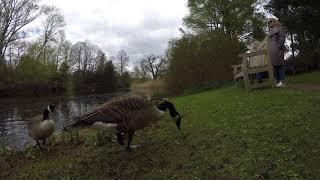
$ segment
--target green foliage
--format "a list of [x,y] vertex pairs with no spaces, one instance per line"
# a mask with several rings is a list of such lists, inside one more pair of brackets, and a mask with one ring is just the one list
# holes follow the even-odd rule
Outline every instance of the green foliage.
[[320,19],[319,21],[320,13],[320,3],[318,0],[298,1],[276,0],[271,0],[266,7],[271,12],[275,14],[284,24],[290,31],[301,34],[301,33],[305,33],[305,40],[313,40],[309,37],[313,37],[316,41],[320,36]]
[[95,75],[95,79],[98,85],[97,86],[98,91],[109,92],[113,91],[115,89],[116,85],[116,72],[113,64],[112,61],[109,61],[105,63],[103,62],[99,64],[98,69]]
[[265,37],[263,15],[256,12],[255,9],[256,0],[238,0],[234,1],[206,0],[189,0],[188,3],[190,14],[184,18],[185,25],[196,33],[191,35],[183,31],[183,37],[177,40],[173,40],[169,45],[168,56],[170,65],[167,79],[169,91],[174,93],[193,92],[203,89],[215,88],[221,86],[222,82],[227,81],[232,79],[232,74],[231,65],[239,62],[238,54],[245,49],[243,42],[247,42],[249,38],[254,38],[261,41]]
[[127,72],[127,71],[123,73],[122,76],[119,76],[118,81],[118,88],[124,90],[125,90],[129,89],[131,81],[131,78],[129,72]]
[[318,59],[319,62],[320,56],[319,54],[320,50],[320,13],[320,1],[316,0],[300,1],[276,0],[271,0],[266,7],[269,11],[279,18],[280,22],[286,27],[289,33],[292,38],[292,43],[291,47],[295,50],[299,50],[299,56],[307,62],[304,62],[310,66],[314,58]]
[[122,83],[127,84],[127,83],[126,79],[122,80],[119,80],[119,76],[118,78],[113,64],[112,61],[100,61],[100,62],[96,71],[86,71],[78,70],[73,73],[72,79],[74,87],[75,90],[82,93],[95,92],[101,93],[106,92],[112,92],[117,88],[117,83]]
[[64,61],[61,65],[58,71],[58,75],[60,80],[64,82],[68,81],[70,74],[69,70],[70,68],[70,67],[66,61]]
[[[107,132],[100,132],[90,129],[82,129],[79,136],[93,139],[93,143],[72,143],[68,140],[63,143],[53,145],[49,151],[34,150],[27,158],[25,152],[10,154],[1,162],[0,171],[0,179],[41,179],[45,178],[62,179],[66,177],[72,179],[98,179],[102,177],[109,179],[316,179],[320,176],[319,165],[320,152],[319,91],[310,92],[286,88],[279,89],[275,88],[255,91],[248,94],[240,88],[229,87],[221,89],[185,96],[178,97],[172,100],[182,117],[182,125],[179,133],[169,117],[164,119],[154,126],[137,132],[133,143],[142,144],[140,148],[134,149],[129,153],[116,142],[110,141],[111,137]],[[319,86],[319,72],[291,78],[288,85],[301,81]]]
[[6,71],[7,73],[7,68],[5,63],[0,59],[0,81],[4,81],[8,78],[6,78],[7,74]]
[[252,36],[255,39],[259,41],[263,41],[266,35],[265,30],[264,32],[265,25],[265,21],[263,21],[264,17],[264,16],[260,14],[257,14],[251,18],[251,31],[249,32]]
[[35,83],[40,82],[45,82],[55,76],[55,68],[54,66],[50,64],[46,64],[39,62],[38,62],[29,56],[25,56],[23,57],[22,57],[20,62],[17,66],[16,71],[17,80],[27,82],[31,82]]
[[98,131],[96,134],[96,138],[95,145],[99,147],[99,146],[103,146],[107,144],[110,144],[112,136],[113,135],[109,132],[105,131]]
[[51,142],[52,145],[61,144],[76,144],[78,145],[84,142],[85,140],[84,138],[79,135],[79,131],[76,129],[71,129],[71,130],[67,132],[63,131],[57,137],[53,136],[50,142]]
[[168,53],[170,65],[167,77],[168,87],[171,92],[176,93],[181,93],[189,89],[199,89],[211,86],[207,84],[219,84],[218,82],[232,79],[231,65],[236,63],[238,58],[237,57],[241,50],[241,44],[236,40],[229,40],[225,35],[216,33],[210,33],[208,34],[202,34],[194,36],[190,35],[186,35],[181,39],[171,42]]
[[260,27],[263,27],[262,20],[262,16],[255,12],[254,4],[256,3],[256,0],[235,0],[231,1],[211,0],[188,0],[188,7],[190,14],[184,18],[184,22],[187,27],[196,31],[197,32],[219,32],[227,35],[227,37],[236,39],[241,36],[250,35],[252,34],[252,29],[256,30],[255,34],[258,34],[264,30]]

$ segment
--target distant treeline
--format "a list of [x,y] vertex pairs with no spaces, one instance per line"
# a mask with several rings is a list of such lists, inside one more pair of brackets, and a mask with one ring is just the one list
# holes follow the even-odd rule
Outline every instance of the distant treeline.
[[[117,55],[109,57],[96,45],[88,41],[80,41],[73,44],[67,40],[64,32],[65,22],[60,10],[52,6],[39,6],[38,0],[1,0],[0,8],[0,96],[15,95],[42,95],[68,93],[110,92],[120,90],[128,90],[131,79],[141,82],[150,79],[165,79],[167,92],[178,94],[191,91],[218,87],[232,79],[231,65],[241,63],[238,54],[247,50],[246,46],[254,40],[263,40],[267,33],[267,27],[265,14],[257,9],[262,6],[271,13],[277,16],[284,26],[287,32],[287,40],[291,42],[287,50],[289,56],[287,63],[287,70],[293,72],[306,71],[319,68],[320,46],[320,4],[318,0],[300,1],[273,0],[269,1],[259,0],[224,1],[218,0],[189,0],[187,4],[190,13],[183,20],[185,28],[180,28],[181,37],[170,41],[165,55],[147,55],[134,66],[133,71],[129,73],[127,69],[129,57],[124,50],[120,50]],[[43,24],[37,28],[37,33],[24,27],[39,18],[43,18]],[[29,41],[25,38],[32,35],[34,40]]]
[[6,79],[2,79],[0,86],[0,96],[25,96],[27,95],[36,96],[55,95],[85,93],[98,93],[120,91],[127,91],[130,85],[130,76],[128,72],[124,72],[120,77],[111,60],[104,63],[104,59],[101,59],[100,63],[95,71],[90,71],[78,70],[70,74],[70,67],[64,62],[57,70],[54,65],[38,62],[29,56],[23,56],[15,69],[6,68],[5,72],[6,74]]
[[[2,0],[0,3],[0,96],[23,95],[38,96],[71,93],[111,92],[119,90],[128,90],[130,83],[130,76],[127,69],[129,57],[124,50],[120,50],[116,56],[108,58],[102,50],[96,45],[88,41],[80,41],[73,44],[66,38],[64,29],[65,25],[64,17],[56,7],[44,5],[40,6],[38,0]],[[42,24],[37,27],[29,30],[26,26],[38,19],[43,19]],[[29,40],[31,36],[33,40]]]

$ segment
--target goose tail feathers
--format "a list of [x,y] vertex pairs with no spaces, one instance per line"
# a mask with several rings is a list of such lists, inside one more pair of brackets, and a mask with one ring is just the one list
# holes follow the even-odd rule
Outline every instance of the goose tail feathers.
[[72,128],[81,128],[85,127],[90,126],[96,122],[100,119],[100,115],[97,111],[94,111],[87,113],[78,117],[74,118],[74,120],[72,124],[65,127],[64,130],[66,131],[71,129]]

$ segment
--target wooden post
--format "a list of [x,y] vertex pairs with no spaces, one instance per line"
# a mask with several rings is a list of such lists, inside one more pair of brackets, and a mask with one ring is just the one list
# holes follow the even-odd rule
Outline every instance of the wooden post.
[[268,68],[269,80],[271,84],[272,87],[275,83],[274,72],[274,71],[272,63],[270,58],[269,51],[269,44],[270,40],[268,37],[267,42],[267,48],[266,57],[268,64]]

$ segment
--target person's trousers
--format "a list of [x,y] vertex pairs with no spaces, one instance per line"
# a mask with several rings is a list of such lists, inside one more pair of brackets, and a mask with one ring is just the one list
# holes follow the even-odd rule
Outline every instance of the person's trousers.
[[[279,66],[274,66],[274,71],[276,80],[278,81],[276,82],[284,81],[285,77],[285,73],[284,66],[282,65],[277,65]],[[260,72],[256,74],[256,78],[258,82],[261,82],[264,77],[265,79],[268,75],[268,73],[266,72]]]
[[277,82],[284,81],[285,77],[285,73],[284,66],[282,65],[277,65],[279,66],[274,66],[275,77],[277,81]]

